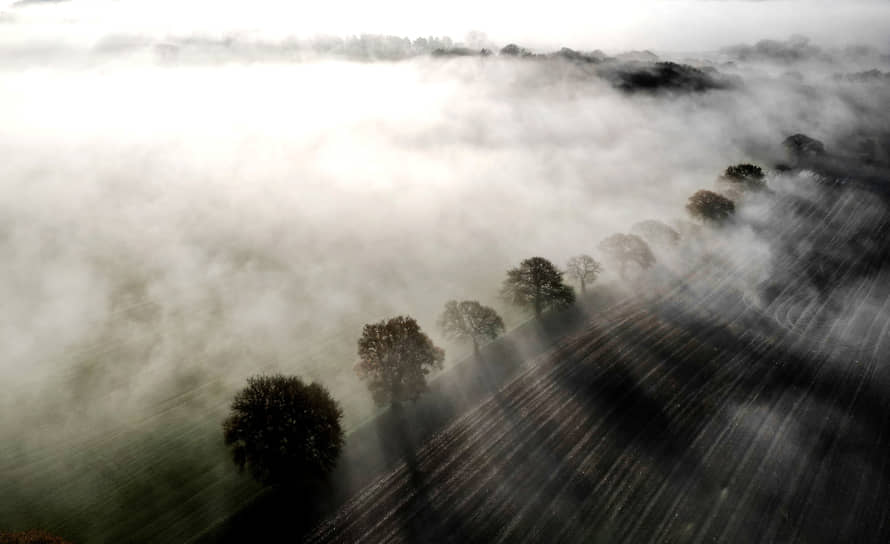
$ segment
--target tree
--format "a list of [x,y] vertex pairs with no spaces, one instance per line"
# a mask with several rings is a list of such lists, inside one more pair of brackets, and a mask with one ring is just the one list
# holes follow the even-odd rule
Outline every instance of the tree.
[[562,307],[572,304],[575,299],[574,290],[563,282],[563,274],[549,260],[539,257],[532,257],[521,262],[519,267],[509,270],[501,291],[502,297],[507,301],[518,306],[533,307],[536,316],[540,316],[545,309],[553,307]]
[[823,143],[804,134],[799,133],[788,137],[783,142],[784,147],[791,157],[797,159],[807,157],[820,156],[825,155],[825,147]]
[[737,180],[755,179],[762,180],[764,177],[764,173],[760,167],[749,163],[743,163],[727,167],[724,173],[724,177],[727,178]]
[[225,443],[231,447],[234,463],[242,470],[246,467],[255,479],[265,484],[294,483],[314,484],[333,469],[343,446],[344,436],[341,425],[342,411],[339,405],[321,385],[314,383],[307,385],[298,377],[278,375],[253,377],[247,379],[247,386],[235,396],[229,416],[223,424]]
[[641,237],[650,244],[660,246],[673,246],[677,244],[681,237],[677,230],[660,221],[654,220],[647,220],[634,224],[631,228],[631,232]]
[[460,340],[472,340],[474,351],[478,356],[480,342],[494,339],[501,333],[505,331],[505,326],[503,320],[492,308],[484,306],[476,301],[464,301],[458,302],[453,300],[446,303],[445,309],[438,322],[439,326],[448,338]]
[[721,179],[734,184],[740,184],[743,188],[755,190],[760,190],[765,188],[764,173],[760,167],[752,164],[745,163],[727,167]]
[[699,190],[689,198],[686,207],[689,214],[693,217],[709,223],[717,224],[722,223],[730,219],[735,212],[735,205],[733,201],[712,191],[704,190]]
[[30,530],[21,532],[0,532],[0,544],[70,544],[69,541],[41,530]]
[[375,403],[380,406],[416,399],[427,390],[426,377],[432,370],[442,368],[444,357],[444,351],[433,344],[429,337],[423,333],[415,320],[407,316],[398,316],[393,318],[364,326],[362,335],[358,341],[358,353],[360,360],[355,369],[359,377],[366,381]]
[[613,259],[619,263],[620,267],[620,274],[622,278],[626,278],[626,265],[631,262],[635,263],[642,269],[647,269],[654,265],[656,261],[655,257],[647,243],[641,238],[634,234],[630,234],[616,233],[602,240],[599,245],[599,248]]
[[510,43],[502,48],[500,51],[500,55],[505,56],[522,57],[526,57],[533,56],[531,52],[513,43]]
[[588,283],[593,283],[596,279],[602,270],[602,265],[598,262],[588,255],[581,255],[570,258],[567,264],[567,271],[568,275],[580,282],[582,295],[586,293],[586,287]]

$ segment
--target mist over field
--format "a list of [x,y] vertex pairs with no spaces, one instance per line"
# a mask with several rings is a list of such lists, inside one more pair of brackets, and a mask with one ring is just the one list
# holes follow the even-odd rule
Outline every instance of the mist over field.
[[[718,285],[740,291],[750,308],[767,310],[779,284],[794,283],[817,298],[824,289],[819,277],[790,277],[783,264],[795,242],[772,237],[782,223],[767,194],[740,198],[736,225],[713,233],[692,224],[683,208],[692,192],[718,187],[717,177],[731,164],[751,162],[763,166],[769,188],[782,197],[824,206],[823,172],[775,169],[791,160],[781,142],[799,132],[818,139],[837,157],[863,164],[859,176],[884,176],[890,157],[890,47],[886,4],[872,1],[834,13],[848,27],[843,40],[826,38],[833,12],[815,2],[811,29],[794,26],[787,2],[725,2],[727,10],[778,10],[767,36],[747,24],[734,35],[703,33],[700,45],[662,29],[651,35],[630,24],[629,11],[616,12],[630,31],[604,34],[603,45],[578,25],[560,33],[538,29],[526,18],[514,33],[494,23],[490,35],[415,40],[318,29],[309,33],[220,31],[217,27],[152,29],[132,23],[119,32],[95,13],[68,28],[58,22],[76,11],[79,1],[1,8],[0,49],[0,379],[0,484],[11,499],[0,499],[0,529],[37,521],[90,541],[103,541],[117,522],[93,520],[140,504],[139,494],[159,498],[192,468],[227,483],[203,495],[215,505],[190,526],[197,535],[257,492],[253,487],[232,498],[234,471],[218,434],[234,391],[253,373],[285,372],[319,382],[343,405],[345,429],[353,430],[380,412],[354,372],[362,324],[409,313],[446,353],[445,373],[470,354],[469,346],[445,340],[435,323],[447,299],[476,299],[499,310],[511,330],[531,318],[497,298],[506,271],[528,256],[541,255],[563,268],[570,256],[588,252],[606,265],[597,287],[616,296],[639,294],[696,271],[702,257],[716,252],[738,273]],[[654,246],[657,266],[628,283],[597,247],[601,239],[651,218],[673,226],[684,238],[676,249]],[[630,89],[617,84],[625,67],[648,66],[656,60],[687,64],[722,83],[711,89]],[[832,298],[831,313],[851,326],[831,328],[829,337],[854,346],[865,333],[857,321],[863,315],[886,315],[885,301],[853,275],[836,287],[849,294]],[[869,201],[845,227],[853,229],[883,221],[887,202],[851,188],[850,202]],[[153,453],[177,449],[182,462],[152,482]],[[603,64],[549,55],[563,46],[613,59]],[[827,245],[825,261],[848,262],[862,249]],[[522,59],[495,54],[512,40],[542,56]],[[492,56],[433,54],[435,47],[494,50]],[[160,520],[150,518],[136,540],[149,541]],[[706,278],[691,289],[713,290],[716,280]],[[700,20],[718,19],[709,5]]]

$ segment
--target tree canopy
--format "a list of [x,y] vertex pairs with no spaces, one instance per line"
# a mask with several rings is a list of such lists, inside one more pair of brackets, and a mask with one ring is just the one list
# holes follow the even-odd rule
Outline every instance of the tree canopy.
[[541,257],[532,257],[521,262],[519,267],[509,270],[501,291],[501,295],[506,301],[519,306],[533,308],[536,316],[540,316],[545,309],[567,306],[573,303],[575,299],[574,290],[563,282],[563,273],[556,268],[550,261]]
[[820,156],[825,154],[825,147],[823,143],[804,134],[799,133],[788,137],[783,142],[783,146],[792,157],[796,158],[816,156]]
[[585,254],[571,257],[567,264],[567,274],[579,282],[581,287],[582,294],[586,293],[586,286],[596,280],[602,270],[602,265],[590,256]]
[[677,230],[660,221],[654,220],[646,220],[632,225],[631,232],[641,237],[650,244],[660,246],[672,246],[677,244],[681,237]]
[[325,388],[316,383],[307,385],[298,376],[270,375],[247,378],[247,386],[235,396],[229,417],[223,423],[225,443],[231,447],[234,463],[242,470],[246,467],[257,480],[265,484],[288,483],[314,484],[334,468],[344,442],[344,436],[341,426],[342,410]]
[[734,184],[738,184],[747,189],[756,190],[764,189],[766,186],[764,179],[764,173],[760,167],[752,164],[744,163],[727,167],[722,177],[723,180]]
[[478,349],[481,342],[494,339],[505,330],[504,322],[494,309],[482,305],[476,301],[464,301],[458,302],[453,300],[447,302],[443,313],[439,319],[438,324],[448,338],[460,340],[469,340],[473,342],[474,351],[478,353]]
[[642,269],[647,269],[654,265],[656,261],[655,257],[647,243],[640,237],[634,234],[616,233],[602,240],[598,247],[611,258],[618,262],[620,266],[620,274],[622,278],[626,278],[626,265],[629,263],[635,263]]
[[722,223],[730,219],[735,214],[735,205],[733,201],[721,195],[711,191],[705,190],[699,190],[689,198],[686,207],[689,214],[693,217],[709,223],[717,224]]
[[513,43],[510,43],[502,48],[500,51],[500,55],[504,56],[525,57],[532,56],[531,52]]
[[749,163],[742,163],[727,167],[724,173],[724,177],[727,178],[736,180],[757,179],[764,179],[764,173],[760,167]]
[[366,381],[375,403],[380,406],[416,399],[427,390],[426,377],[431,371],[442,367],[444,359],[444,351],[433,344],[429,337],[423,333],[415,320],[407,316],[399,316],[377,323],[365,325],[358,343],[358,353],[360,360],[355,369],[359,377]]

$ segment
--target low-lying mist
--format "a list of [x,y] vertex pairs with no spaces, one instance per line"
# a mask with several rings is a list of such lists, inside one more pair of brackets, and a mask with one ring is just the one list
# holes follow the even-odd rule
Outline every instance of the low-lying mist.
[[498,307],[495,295],[505,270],[526,256],[539,254],[561,264],[574,253],[595,253],[597,241],[640,220],[682,218],[685,199],[732,163],[776,157],[783,137],[798,131],[823,138],[829,146],[866,124],[884,123],[887,86],[836,82],[819,73],[791,79],[734,69],[744,82],[735,89],[685,94],[624,94],[591,74],[596,69],[567,62],[472,57],[366,64],[339,61],[186,67],[108,63],[88,69],[2,71],[2,239],[2,375],[12,392],[6,427],[47,413],[22,406],[56,406],[59,420],[137,417],[145,406],[189,383],[221,378],[236,382],[249,373],[271,368],[307,375],[350,397],[360,387],[352,373],[354,344],[362,323],[396,313],[412,313],[435,338],[434,319],[447,298],[475,298]]
[[[686,199],[698,189],[711,187],[727,165],[754,161],[768,170],[785,159],[780,143],[790,134],[807,133],[839,152],[854,153],[860,137],[887,134],[890,90],[884,80],[855,81],[833,78],[837,64],[795,66],[769,59],[700,62],[738,80],[731,88],[701,92],[623,92],[596,75],[597,66],[557,59],[520,59],[496,57],[414,58],[398,62],[362,63],[334,59],[295,63],[180,64],[113,56],[85,67],[54,68],[34,65],[0,70],[0,310],[0,439],[9,457],[75,437],[96,436],[151,420],[162,426],[170,400],[200,390],[191,402],[219,414],[248,374],[282,371],[322,382],[343,405],[348,429],[374,413],[370,395],[354,374],[355,344],[363,323],[408,313],[447,351],[447,366],[467,354],[469,347],[447,344],[434,325],[446,299],[477,299],[502,311],[511,327],[526,318],[496,298],[505,270],[536,254],[563,266],[571,255],[588,252],[599,260],[598,241],[643,220],[682,221]],[[747,225],[729,233],[734,258],[749,265],[742,288],[754,289],[772,274],[772,242]],[[776,190],[803,191],[804,182],[770,173],[767,180]],[[755,198],[742,205],[740,215],[756,224],[762,202]],[[682,255],[659,255],[663,265],[683,268]],[[608,267],[600,282],[620,284],[616,270]]]

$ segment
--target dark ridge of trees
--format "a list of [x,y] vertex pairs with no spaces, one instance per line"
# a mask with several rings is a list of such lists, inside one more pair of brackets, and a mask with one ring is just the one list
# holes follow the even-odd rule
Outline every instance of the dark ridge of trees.
[[415,400],[427,390],[426,375],[433,370],[442,368],[444,359],[444,351],[435,345],[421,329],[415,320],[408,316],[398,316],[378,323],[365,325],[358,343],[358,353],[360,360],[355,369],[358,376],[366,382],[376,404],[380,406],[395,404],[408,400]]
[[563,282],[563,273],[556,268],[550,261],[541,257],[532,257],[521,262],[519,267],[509,270],[502,286],[501,295],[504,300],[515,305],[528,308],[533,308],[536,316],[540,316],[545,309],[565,307],[573,303],[575,299],[574,290]]
[[342,410],[324,387],[316,383],[306,385],[298,376],[271,375],[248,377],[247,386],[236,395],[231,407],[231,413],[223,424],[225,444],[231,447],[234,462],[240,470],[247,469],[255,479],[264,484],[300,484],[311,486],[319,482],[334,468],[344,443],[344,434],[341,426]]
[[793,158],[801,158],[806,157],[821,156],[825,154],[825,148],[823,143],[804,134],[798,133],[786,138],[783,142],[783,146]]
[[29,530],[21,532],[0,532],[0,544],[71,544],[70,542],[62,538],[41,530]]
[[580,283],[582,294],[586,294],[586,286],[594,282],[602,271],[602,265],[590,256],[585,254],[571,257],[567,264],[567,271],[568,275],[576,280]]
[[613,260],[619,263],[620,269],[620,276],[626,279],[626,265],[629,263],[635,263],[643,270],[647,269],[653,266],[656,261],[655,257],[647,243],[639,236],[632,234],[616,233],[602,240],[599,245],[600,249]]
[[734,215],[735,211],[735,205],[733,201],[717,193],[706,190],[700,190],[689,197],[686,207],[688,212],[692,217],[703,221],[707,223],[718,224],[724,223]]
[[712,90],[729,88],[735,85],[737,80],[723,76],[713,69],[707,70],[698,69],[688,65],[669,62],[644,63],[640,62],[618,63],[600,71],[600,75],[609,81],[617,88],[626,92],[654,92],[662,90],[688,92],[701,92]]
[[862,83],[873,82],[883,82],[890,81],[890,72],[884,73],[877,69],[871,69],[871,70],[849,73],[835,73],[832,77],[835,81],[842,82]]
[[656,54],[649,50],[631,50],[633,51],[628,51],[617,54],[615,58],[620,61],[625,62],[630,62],[653,63],[658,62],[660,59]]
[[439,48],[432,51],[431,55],[435,57],[456,57],[479,56],[485,56],[487,50],[483,49],[479,51],[474,50],[464,47],[454,47],[449,49]]
[[464,301],[458,302],[453,300],[446,302],[443,314],[439,317],[438,325],[448,338],[464,341],[468,340],[472,342],[475,355],[479,353],[480,344],[487,340],[493,340],[506,330],[504,322],[494,309],[483,305],[476,301]]
[[681,239],[681,235],[675,229],[660,221],[654,220],[645,220],[632,225],[631,232],[641,237],[647,242],[652,245],[669,247],[677,245]]
[[513,43],[510,43],[502,48],[499,54],[503,56],[522,57],[529,57],[534,56],[532,52]]
[[787,63],[792,63],[823,56],[823,52],[820,48],[809,43],[809,39],[803,36],[794,36],[785,41],[771,40],[762,40],[753,45],[739,45],[723,48],[723,52],[743,61],[756,60],[769,60]]
[[597,64],[609,59],[603,52],[598,50],[590,53],[584,53],[565,47],[550,55],[556,58],[561,58],[573,62]]

